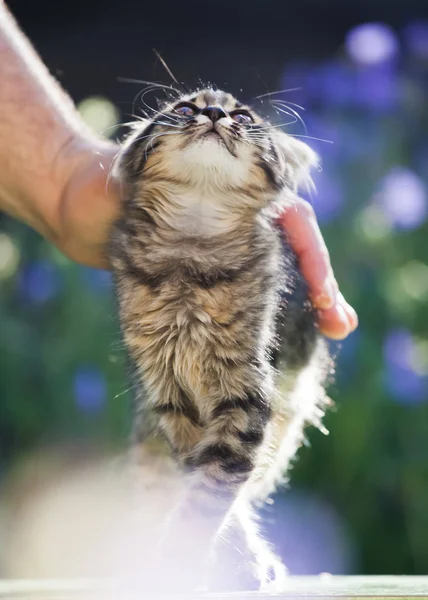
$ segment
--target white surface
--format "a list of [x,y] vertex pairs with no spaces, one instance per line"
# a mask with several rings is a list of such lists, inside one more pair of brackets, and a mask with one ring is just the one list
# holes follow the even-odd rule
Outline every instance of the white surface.
[[[186,598],[203,598],[207,600],[240,600],[272,597],[277,599],[286,598],[332,598],[336,597],[351,598],[428,598],[428,577],[392,576],[330,576],[326,575],[318,577],[289,577],[287,584],[287,588],[283,593],[275,594],[262,594],[257,592],[221,594],[198,594],[186,595]],[[80,596],[97,597],[101,594],[103,599],[107,597],[119,598],[134,597],[146,600],[147,596],[142,589],[131,586],[130,582],[86,580],[2,580],[0,584],[0,600],[9,599],[13,600],[37,597],[62,600]],[[170,598],[184,598],[178,595]]]

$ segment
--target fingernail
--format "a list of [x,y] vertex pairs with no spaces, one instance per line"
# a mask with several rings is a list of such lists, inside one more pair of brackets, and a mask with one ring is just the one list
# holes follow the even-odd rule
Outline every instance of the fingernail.
[[345,325],[349,331],[349,321],[345,308],[342,304],[339,303],[336,308],[337,312],[338,320]]
[[350,331],[349,319],[347,317],[344,307],[339,303],[337,303],[334,309],[334,323],[332,320],[330,315],[330,327],[324,326],[321,330],[324,335],[329,338],[336,340],[343,340],[349,335]]
[[340,304],[343,308],[347,317],[351,331],[354,331],[358,326],[358,316],[356,312],[352,306],[346,301],[343,295],[339,292],[338,296],[338,300]]
[[335,281],[328,278],[324,283],[324,288],[322,293],[315,297],[314,302],[317,307],[321,309],[329,309],[334,305],[336,297],[336,288]]
[[356,312],[353,308],[352,306],[347,303],[346,305],[346,309],[350,323],[351,331],[353,331],[358,327],[359,321],[358,316]]

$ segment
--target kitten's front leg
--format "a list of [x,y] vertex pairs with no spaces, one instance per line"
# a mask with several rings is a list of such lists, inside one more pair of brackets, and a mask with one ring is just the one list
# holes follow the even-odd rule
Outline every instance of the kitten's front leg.
[[218,533],[215,546],[215,561],[210,572],[210,591],[245,591],[256,590],[276,592],[282,591],[287,577],[287,570],[280,559],[260,533],[258,519],[249,503],[238,500]]
[[[238,396],[223,398],[213,403],[208,422],[202,430],[200,440],[189,453],[178,453],[189,469],[188,483],[184,497],[169,519],[168,527],[163,542],[163,553],[170,561],[183,564],[182,573],[203,570],[211,560],[210,549],[223,522],[237,498],[241,489],[249,479],[254,468],[258,448],[262,442],[265,427],[270,415],[269,401],[258,391],[248,390]],[[259,572],[263,584],[267,576]],[[172,413],[169,418],[175,418]]]

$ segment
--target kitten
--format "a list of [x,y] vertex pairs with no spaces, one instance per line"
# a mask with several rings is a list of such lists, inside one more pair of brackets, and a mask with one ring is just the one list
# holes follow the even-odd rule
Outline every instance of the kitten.
[[163,553],[187,566],[195,582],[216,538],[222,556],[244,536],[246,548],[241,557],[263,588],[273,581],[280,584],[286,571],[258,533],[251,506],[266,499],[281,480],[303,439],[303,428],[309,421],[319,425],[326,399],[323,387],[331,364],[295,255],[274,222],[279,211],[294,200],[299,187],[310,183],[310,168],[317,163],[317,155],[306,145],[269,124],[252,109],[221,90],[205,89],[166,105],[150,119],[136,123],[119,156],[118,173],[126,194],[120,218],[112,230],[110,256],[115,278],[122,334],[133,367],[136,389],[133,442],[136,457],[152,435],[161,435],[186,477],[185,491],[168,521]]

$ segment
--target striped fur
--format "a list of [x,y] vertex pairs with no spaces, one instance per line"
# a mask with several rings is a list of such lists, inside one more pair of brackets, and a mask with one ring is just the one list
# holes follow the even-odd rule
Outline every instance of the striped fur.
[[[117,166],[125,197],[122,214],[113,229],[109,252],[115,276],[123,338],[135,370],[137,386],[133,442],[136,448],[151,435],[161,433],[188,478],[187,490],[174,515],[169,542],[180,554],[188,519],[195,519],[204,535],[188,549],[190,562],[199,559],[222,526],[234,522],[245,529],[248,544],[256,559],[256,575],[263,585],[282,572],[278,562],[256,532],[249,505],[270,493],[283,475],[302,440],[305,423],[319,423],[324,401],[323,385],[330,364],[295,256],[273,223],[276,213],[287,203],[292,202],[299,187],[310,182],[309,171],[317,157],[305,144],[270,126],[249,107],[244,107],[227,93],[207,89],[180,99],[180,103],[192,103],[194,114],[183,118],[169,104],[151,120],[138,125],[125,143]],[[237,109],[251,115],[253,123],[237,123],[232,116]],[[220,106],[223,116],[213,123],[205,109]]]

